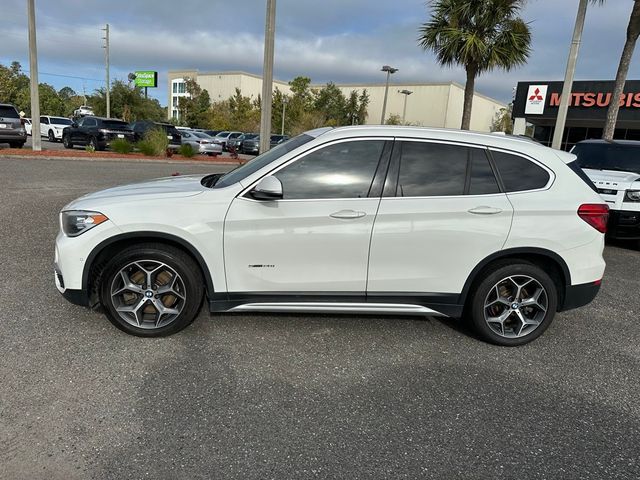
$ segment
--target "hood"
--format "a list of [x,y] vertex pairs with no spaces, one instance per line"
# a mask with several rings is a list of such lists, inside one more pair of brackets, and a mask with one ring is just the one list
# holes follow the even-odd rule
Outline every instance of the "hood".
[[585,172],[590,179],[599,187],[608,187],[618,189],[625,189],[629,188],[631,184],[639,180],[640,180],[640,174],[632,172],[626,172],[607,170],[600,170],[584,169]]
[[130,202],[135,199],[144,200],[148,200],[158,198],[164,199],[194,196],[203,192],[207,189],[200,182],[205,175],[189,175],[183,176],[168,177],[115,187],[85,195],[73,201],[63,208],[63,210],[76,209],[98,208],[101,204],[118,203],[122,201]]

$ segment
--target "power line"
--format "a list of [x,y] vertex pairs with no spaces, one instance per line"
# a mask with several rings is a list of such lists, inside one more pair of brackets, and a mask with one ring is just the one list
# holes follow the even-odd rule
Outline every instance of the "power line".
[[[105,81],[101,79],[96,79],[78,76],[67,75],[50,73],[44,72],[39,72],[38,71],[39,75],[44,75],[58,77],[77,79],[97,82],[101,83]],[[29,70],[23,70],[24,73],[30,73]]]

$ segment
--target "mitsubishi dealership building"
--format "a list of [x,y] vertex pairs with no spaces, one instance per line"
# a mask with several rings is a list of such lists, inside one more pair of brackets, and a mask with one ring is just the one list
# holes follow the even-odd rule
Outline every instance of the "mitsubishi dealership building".
[[[614,81],[575,81],[573,85],[563,139],[562,148],[569,151],[580,140],[601,138],[609,104],[612,100]],[[514,134],[525,134],[527,126],[533,127],[533,138],[550,147],[552,141],[559,107],[563,83],[559,81],[535,81],[518,83],[513,109]],[[620,108],[614,139],[640,140],[640,81],[626,81],[624,93],[619,100]]]

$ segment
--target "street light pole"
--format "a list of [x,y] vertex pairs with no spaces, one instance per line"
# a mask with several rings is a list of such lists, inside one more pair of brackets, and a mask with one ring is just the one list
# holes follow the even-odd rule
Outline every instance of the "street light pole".
[[406,115],[407,103],[408,96],[412,94],[413,92],[409,90],[405,89],[401,90],[399,90],[399,93],[403,94],[405,96],[404,101],[403,114],[402,119],[402,123],[405,124]]
[[281,135],[284,135],[285,127],[286,107],[288,100],[286,96],[283,96],[283,107],[282,118]]
[[561,149],[570,100],[577,61],[587,9],[588,0],[580,0],[573,35],[565,76],[557,118],[552,143],[552,148]]
[[106,114],[107,118],[110,118],[110,54],[109,47],[110,49],[109,30],[109,24],[106,24],[105,28],[102,30],[106,32],[103,38],[106,44],[102,47],[105,48],[105,55],[106,77]]
[[39,102],[39,87],[38,74],[37,51],[35,16],[35,0],[27,0],[28,20],[29,53],[30,73],[30,96],[32,124],[32,150],[37,151],[41,151],[40,109]]
[[262,88],[261,109],[260,144],[259,148],[260,154],[268,151],[270,147],[272,106],[273,84],[274,47],[275,33],[276,0],[267,0],[265,35]]
[[388,92],[389,87],[390,75],[397,72],[399,69],[386,65],[380,70],[387,73],[386,80],[385,92],[384,96],[382,113],[381,120],[381,124],[384,125],[385,123],[386,108],[387,104]]

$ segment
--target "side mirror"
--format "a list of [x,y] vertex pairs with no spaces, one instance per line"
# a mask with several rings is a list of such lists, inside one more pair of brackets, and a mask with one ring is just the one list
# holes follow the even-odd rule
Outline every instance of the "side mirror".
[[76,128],[78,127],[78,124],[75,122],[74,121],[71,125],[71,127]]
[[251,197],[257,200],[271,201],[281,199],[283,198],[283,189],[280,180],[273,176],[268,176],[263,178],[262,178],[250,193]]

